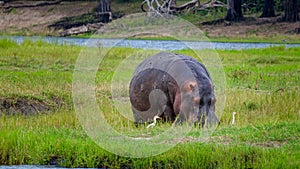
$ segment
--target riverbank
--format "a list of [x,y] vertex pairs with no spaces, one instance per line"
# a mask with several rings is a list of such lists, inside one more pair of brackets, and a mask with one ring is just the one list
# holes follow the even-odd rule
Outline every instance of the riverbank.
[[[295,29],[300,28],[300,22],[293,23],[281,22],[277,22],[278,17],[270,18],[259,18],[252,14],[245,14],[246,19],[240,22],[233,22],[228,25],[223,22],[212,22],[212,21],[221,19],[226,14],[224,10],[223,12],[216,13],[212,12],[211,15],[204,15],[201,12],[194,14],[187,13],[180,16],[200,28],[210,40],[214,41],[247,42],[254,42],[299,43],[300,36]],[[6,12],[1,9],[0,12],[0,35],[23,35],[27,36],[38,35],[42,35],[59,36],[62,29],[58,29],[50,28],[49,26],[58,21],[62,20],[63,18],[67,18],[93,12],[93,10],[97,5],[96,1],[64,1],[59,4],[39,7],[32,7],[16,8]],[[124,3],[116,2],[112,2],[111,6],[115,17],[119,17],[135,13],[140,13],[139,2]],[[90,36],[90,34],[86,34],[85,36]],[[31,3],[31,1],[27,1],[27,3]]]
[[[42,102],[54,106],[52,110],[38,111],[34,114],[9,113],[9,105],[1,106],[0,129],[0,165],[36,164],[45,165],[55,165],[68,167],[149,168],[275,168],[283,166],[287,168],[297,168],[299,164],[300,137],[299,90],[300,77],[299,58],[300,48],[286,48],[282,46],[263,49],[237,50],[217,50],[224,67],[227,82],[226,93],[227,100],[221,119],[221,124],[207,140],[201,140],[200,135],[202,129],[195,127],[188,134],[186,138],[182,138],[177,146],[168,151],[157,156],[145,158],[138,158],[120,157],[101,148],[86,134],[75,112],[72,99],[72,87],[74,66],[82,47],[76,46],[50,44],[40,41],[34,42],[27,40],[20,44],[7,40],[0,40],[0,70],[1,75],[0,88],[0,97],[6,101],[22,99],[27,101],[21,108]],[[96,85],[96,95],[100,109],[104,112],[107,122],[119,132],[131,136],[151,136],[161,133],[171,126],[167,123],[160,123],[149,131],[143,125],[137,128],[132,122],[122,117],[111,107],[110,82],[118,65],[129,55],[136,51],[138,55],[153,53],[158,51],[124,48],[114,48],[106,56],[97,72]],[[193,52],[189,50],[180,50],[175,52],[193,56]],[[232,112],[237,112],[235,125],[231,126]],[[53,98],[57,99],[60,106],[55,106]]]

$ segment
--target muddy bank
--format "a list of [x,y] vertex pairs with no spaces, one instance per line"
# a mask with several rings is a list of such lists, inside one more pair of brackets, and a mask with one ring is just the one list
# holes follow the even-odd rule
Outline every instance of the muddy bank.
[[33,98],[27,98],[23,97],[17,98],[8,98],[0,97],[0,116],[3,115],[33,115],[42,113],[46,113],[61,108],[63,105],[63,100],[59,98],[50,98],[52,99],[46,101],[40,100]]

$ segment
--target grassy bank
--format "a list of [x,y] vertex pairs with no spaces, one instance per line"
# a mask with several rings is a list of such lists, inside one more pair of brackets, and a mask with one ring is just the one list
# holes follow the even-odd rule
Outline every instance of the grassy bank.
[[299,39],[298,37],[282,35],[270,36],[266,37],[253,35],[251,36],[237,38],[235,37],[228,37],[224,36],[218,37],[209,37],[210,41],[215,42],[241,42],[258,43],[272,43],[289,44],[296,44],[300,43]]
[[[226,94],[227,100],[224,112],[221,119],[221,124],[207,141],[199,140],[199,135],[202,129],[195,127],[189,132],[187,137],[171,150],[157,156],[146,158],[128,158],[115,155],[101,148],[85,133],[76,116],[72,100],[72,86],[73,72],[76,60],[82,48],[77,46],[71,46],[48,44],[41,41],[33,42],[27,40],[20,45],[8,40],[0,40],[0,100],[12,100],[25,99],[29,105],[35,102],[42,102],[53,107],[47,111],[28,115],[11,115],[6,107],[1,104],[0,131],[0,165],[27,164],[51,164],[70,167],[149,168],[296,168],[300,165],[299,161],[300,155],[300,111],[299,87],[300,81],[300,48],[293,48],[275,47],[264,49],[255,49],[238,51],[232,50],[218,50],[225,71],[227,83]],[[167,129],[170,125],[161,123],[150,131],[145,129],[143,125],[137,128],[127,119],[118,117],[118,111],[110,106],[110,82],[113,77],[115,68],[131,53],[156,53],[156,51],[122,48],[117,48],[111,50],[106,56],[97,73],[96,92],[100,109],[103,110],[108,122],[120,132],[130,135],[155,135]],[[230,125],[232,111],[237,111],[235,126]],[[193,52],[188,50],[176,51],[176,52],[193,56]],[[57,101],[61,106],[56,106]],[[12,102],[11,106],[17,105]]]
[[[225,37],[227,36],[212,37],[207,35],[208,40],[212,42],[223,42],[248,43],[267,43],[286,44],[299,44],[300,42],[299,38],[294,36],[288,36],[282,35],[270,36],[266,37],[253,35],[254,36],[240,37]],[[168,37],[164,37],[160,35],[157,35],[157,37],[155,36],[150,37],[150,36],[131,37],[128,39],[139,40],[174,40],[174,38]],[[71,37],[80,38],[107,38],[106,36],[96,35],[95,35],[91,33],[85,33],[87,34],[76,35]]]

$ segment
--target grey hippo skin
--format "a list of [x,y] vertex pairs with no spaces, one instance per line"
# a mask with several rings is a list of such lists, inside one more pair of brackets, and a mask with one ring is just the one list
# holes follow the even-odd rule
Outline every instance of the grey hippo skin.
[[215,113],[215,105],[216,99],[214,93],[214,88],[209,74],[205,66],[196,60],[190,57],[166,52],[161,52],[143,61],[136,69],[130,84],[130,101],[132,105],[133,116],[136,124],[153,121],[153,118],[156,114],[165,120],[178,123],[186,122],[195,123],[201,123],[203,127],[208,119],[209,124],[217,124],[219,121]]

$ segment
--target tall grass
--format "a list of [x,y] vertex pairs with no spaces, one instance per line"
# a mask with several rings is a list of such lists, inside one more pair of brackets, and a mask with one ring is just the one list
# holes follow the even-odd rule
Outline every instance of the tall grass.
[[[299,141],[300,101],[299,97],[300,63],[300,48],[293,48],[275,47],[264,49],[255,49],[238,51],[232,50],[217,50],[224,66],[227,81],[226,96],[227,100],[224,112],[221,117],[221,124],[210,137],[205,140],[199,139],[202,129],[194,126],[185,138],[181,139],[179,144],[170,150],[157,156],[145,158],[128,158],[115,155],[99,147],[85,132],[77,118],[74,109],[72,99],[72,81],[75,62],[82,48],[74,46],[70,46],[27,41],[19,45],[9,40],[0,40],[0,98],[15,98],[32,97],[47,101],[53,96],[62,98],[65,106],[47,113],[28,116],[22,115],[0,115],[0,164],[10,165],[17,164],[51,164],[70,167],[149,168],[283,168],[295,168],[299,167],[300,147]],[[112,106],[110,83],[114,75],[114,71],[126,56],[133,53],[141,53],[152,54],[158,51],[121,48],[113,48],[105,57],[96,75],[96,94],[99,108],[103,111],[107,122],[119,132],[133,137],[157,135],[169,128],[171,124],[159,122],[155,128],[147,130],[145,124],[137,128],[131,121],[121,116],[116,108]],[[175,52],[193,56],[193,51],[184,50]],[[232,127],[231,122],[233,111],[237,112],[236,117],[236,122]],[[120,91],[125,90],[124,87],[120,87]]]

